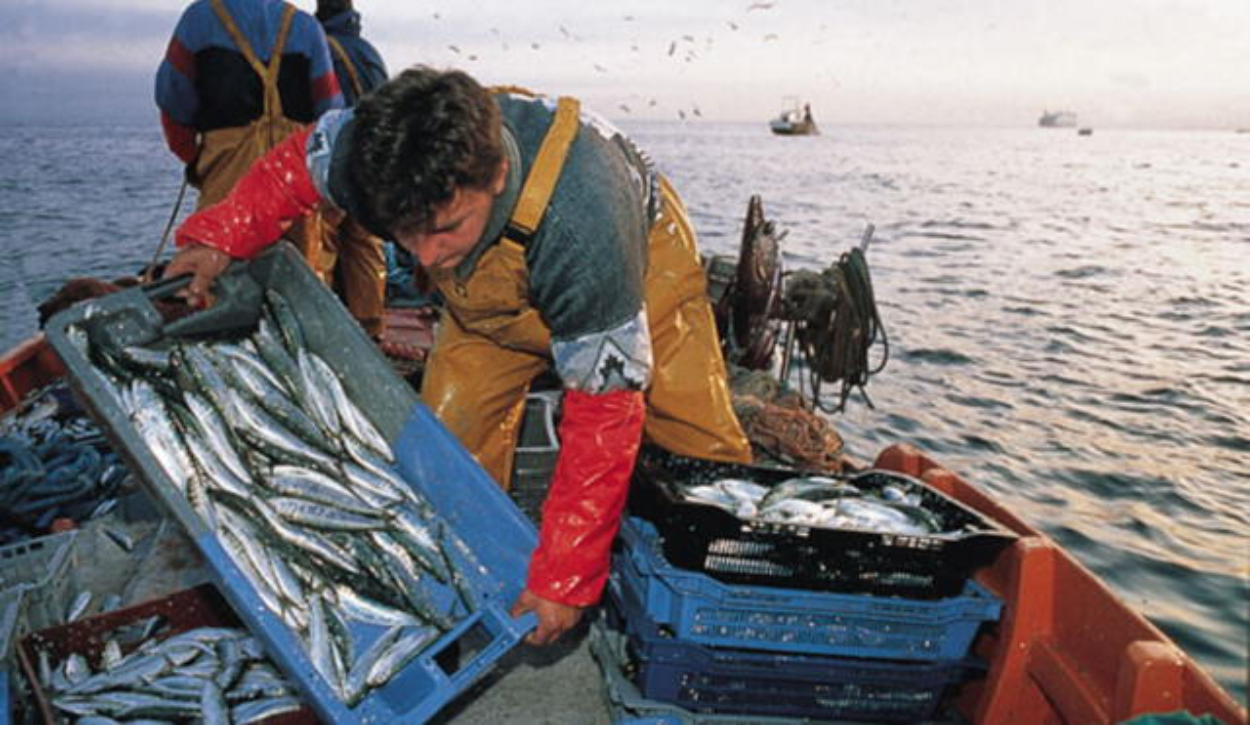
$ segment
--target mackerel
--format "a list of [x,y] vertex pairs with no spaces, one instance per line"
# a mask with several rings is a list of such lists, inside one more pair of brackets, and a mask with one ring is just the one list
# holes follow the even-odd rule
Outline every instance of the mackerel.
[[376,504],[367,501],[377,499],[376,495],[362,498],[333,477],[311,469],[290,465],[280,465],[274,467],[271,474],[266,480],[269,487],[281,495],[319,503],[366,516],[383,517],[386,513]]
[[184,400],[195,419],[195,425],[202,437],[225,466],[239,478],[246,478],[250,473],[235,447],[235,439],[233,431],[223,419],[221,413],[210,403],[195,393],[185,393]]
[[335,589],[339,602],[339,608],[347,617],[367,624],[386,627],[415,626],[420,624],[419,620],[410,614],[364,597],[345,585],[338,585]]
[[280,497],[268,500],[268,505],[285,519],[302,526],[331,531],[369,531],[387,527],[387,521],[375,514],[369,515],[360,514],[323,504],[291,497]]
[[266,290],[265,299],[269,314],[277,327],[288,352],[293,354],[306,347],[305,337],[302,326],[287,298],[273,288]]
[[397,642],[408,626],[397,625],[388,629],[372,643],[366,651],[353,663],[346,680],[344,701],[349,707],[353,707],[361,701],[368,690],[368,684],[369,674],[392,646]]
[[297,392],[300,386],[299,369],[295,359],[282,342],[270,320],[262,319],[256,332],[252,337],[252,342],[264,363],[283,381],[289,394]]
[[323,470],[333,472],[337,466],[335,459],[309,444],[271,417],[260,407],[246,400],[235,392],[229,391],[229,400],[238,422],[237,427],[244,437],[257,449],[298,464],[311,464]]
[[314,533],[304,532],[286,521],[262,498],[253,498],[253,506],[261,513],[267,525],[279,538],[312,554],[338,568],[353,574],[361,574],[359,566],[340,548],[330,541]]
[[401,633],[393,643],[379,655],[367,672],[365,682],[369,687],[376,688],[384,686],[401,670],[433,644],[440,637],[440,631],[432,627],[402,629]]
[[[344,432],[334,401],[333,385],[337,380],[332,371],[315,354],[303,349],[296,352],[296,359],[299,370],[300,388],[298,393],[300,400],[320,426],[330,435],[339,436]],[[332,379],[327,380],[326,371]]]

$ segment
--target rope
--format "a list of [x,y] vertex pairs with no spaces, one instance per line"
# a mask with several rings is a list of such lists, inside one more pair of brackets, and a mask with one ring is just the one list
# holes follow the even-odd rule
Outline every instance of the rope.
[[143,271],[141,281],[146,282],[152,281],[156,266],[165,248],[181,207],[189,181],[184,177],[177,197],[159,244],[149,264]]
[[[802,304],[803,322],[796,335],[799,349],[811,371],[808,381],[813,404],[822,411],[843,411],[850,394],[857,389],[870,408],[874,407],[865,390],[870,377],[885,368],[889,354],[888,338],[876,306],[869,270],[862,248],[853,248],[817,278],[814,273],[798,280],[795,299]],[[831,408],[820,399],[824,382],[840,383],[838,405]],[[874,367],[869,367],[869,352],[879,339],[882,344],[882,360]]]

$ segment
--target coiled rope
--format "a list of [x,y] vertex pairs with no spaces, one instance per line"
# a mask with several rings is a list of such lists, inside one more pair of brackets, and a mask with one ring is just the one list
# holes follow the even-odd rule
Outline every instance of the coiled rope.
[[[823,411],[843,411],[850,396],[856,389],[870,408],[874,407],[865,390],[871,376],[883,371],[889,356],[888,337],[876,306],[870,274],[863,248],[852,248],[821,274],[806,271],[793,274],[787,298],[787,315],[801,322],[796,334],[797,345],[810,372],[806,380],[814,406]],[[839,399],[836,407],[828,406],[821,398],[825,382],[840,384],[838,388]],[[871,349],[879,340],[881,344],[881,359],[874,367],[869,365]]]

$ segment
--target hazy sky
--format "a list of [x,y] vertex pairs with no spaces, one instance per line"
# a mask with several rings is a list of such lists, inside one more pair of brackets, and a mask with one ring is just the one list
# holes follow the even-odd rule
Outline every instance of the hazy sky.
[[[1250,127],[1250,0],[722,0],[626,0],[604,3],[591,0],[357,0],[366,32],[394,70],[418,62],[465,68],[487,83],[517,83],[543,92],[575,94],[612,118],[763,120],[775,115],[784,95],[803,95],[823,124],[1033,125],[1043,109],[1072,109],[1086,125],[1144,127]],[[153,120],[152,77],[185,2],[170,0],[1,0],[0,11],[0,120]],[[316,0],[296,0],[295,5],[311,12]]]

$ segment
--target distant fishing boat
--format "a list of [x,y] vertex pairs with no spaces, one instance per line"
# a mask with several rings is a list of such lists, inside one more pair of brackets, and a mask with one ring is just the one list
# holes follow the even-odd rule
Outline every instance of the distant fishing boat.
[[1052,128],[1071,128],[1077,126],[1077,117],[1075,113],[1070,111],[1044,111],[1037,124],[1041,127]]
[[819,135],[819,130],[811,114],[810,103],[800,103],[797,97],[786,97],[782,112],[769,123],[771,131],[777,135],[795,136],[800,135]]
[[1083,127],[1078,130],[1078,135],[1083,136],[1091,136],[1093,133],[1093,129],[1090,127]]

